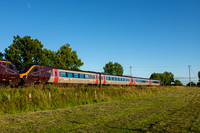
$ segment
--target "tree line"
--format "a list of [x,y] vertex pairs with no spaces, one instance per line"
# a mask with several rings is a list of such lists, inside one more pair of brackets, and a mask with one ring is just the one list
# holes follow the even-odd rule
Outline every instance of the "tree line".
[[79,59],[76,51],[72,49],[68,43],[62,46],[56,51],[49,50],[43,47],[42,42],[37,39],[31,39],[31,36],[27,36],[21,37],[19,35],[15,36],[13,42],[9,47],[5,49],[5,53],[0,52],[0,58],[4,58],[10,61],[15,65],[18,70],[20,70],[24,67],[29,64],[35,64],[48,66],[59,67],[69,69],[79,69],[84,63]]

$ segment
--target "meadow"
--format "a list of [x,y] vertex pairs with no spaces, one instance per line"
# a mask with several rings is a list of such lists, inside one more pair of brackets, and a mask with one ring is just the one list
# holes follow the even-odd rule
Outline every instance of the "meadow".
[[0,128],[0,132],[199,132],[200,128],[200,116],[199,112],[200,106],[200,88],[174,87],[123,87],[107,86],[102,88],[94,87],[86,87],[82,86],[72,87],[57,87],[49,85],[44,88],[37,86],[35,87],[11,89],[12,88],[2,88],[0,91],[0,107],[1,105]]

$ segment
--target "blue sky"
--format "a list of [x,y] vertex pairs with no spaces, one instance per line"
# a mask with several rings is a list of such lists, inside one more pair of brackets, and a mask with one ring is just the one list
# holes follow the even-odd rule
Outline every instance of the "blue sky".
[[184,84],[188,82],[188,65],[191,65],[191,75],[194,82],[198,81],[197,74],[200,69],[199,57],[200,57],[200,0],[18,0],[0,1],[0,51],[2,52],[13,42],[13,36],[19,35],[22,37],[27,35],[40,40],[46,49],[57,50],[63,45],[67,43],[71,44],[72,49],[77,51],[78,55],[85,64],[80,69],[102,72],[104,65],[110,61],[119,63],[123,66],[125,75],[130,74],[130,65],[134,76],[149,78],[152,73],[162,73],[166,71],[172,72],[176,78],[181,80]]

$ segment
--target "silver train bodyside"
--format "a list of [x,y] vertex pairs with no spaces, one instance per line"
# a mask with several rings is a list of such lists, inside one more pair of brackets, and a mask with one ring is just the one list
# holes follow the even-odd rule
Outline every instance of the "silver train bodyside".
[[77,84],[86,84],[105,85],[124,85],[128,86],[132,85],[139,86],[143,85],[146,86],[160,86],[160,84],[161,84],[159,80],[155,80],[143,78],[134,77],[126,76],[121,76],[105,74],[101,73],[86,71],[75,70],[59,69],[54,69],[56,68],[52,69],[51,75],[48,81],[46,82],[51,83],[58,83]]

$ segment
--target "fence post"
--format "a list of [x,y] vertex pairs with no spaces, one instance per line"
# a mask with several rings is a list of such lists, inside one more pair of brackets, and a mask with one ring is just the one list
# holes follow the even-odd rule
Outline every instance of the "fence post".
[[49,99],[51,99],[51,92],[49,90]]
[[95,91],[95,98],[97,98],[96,89]]
[[29,95],[29,100],[32,101],[32,96],[30,92],[29,94],[28,97]]
[[10,94],[7,95],[8,101],[10,101]]
[[86,98],[88,98],[88,94],[86,90]]

